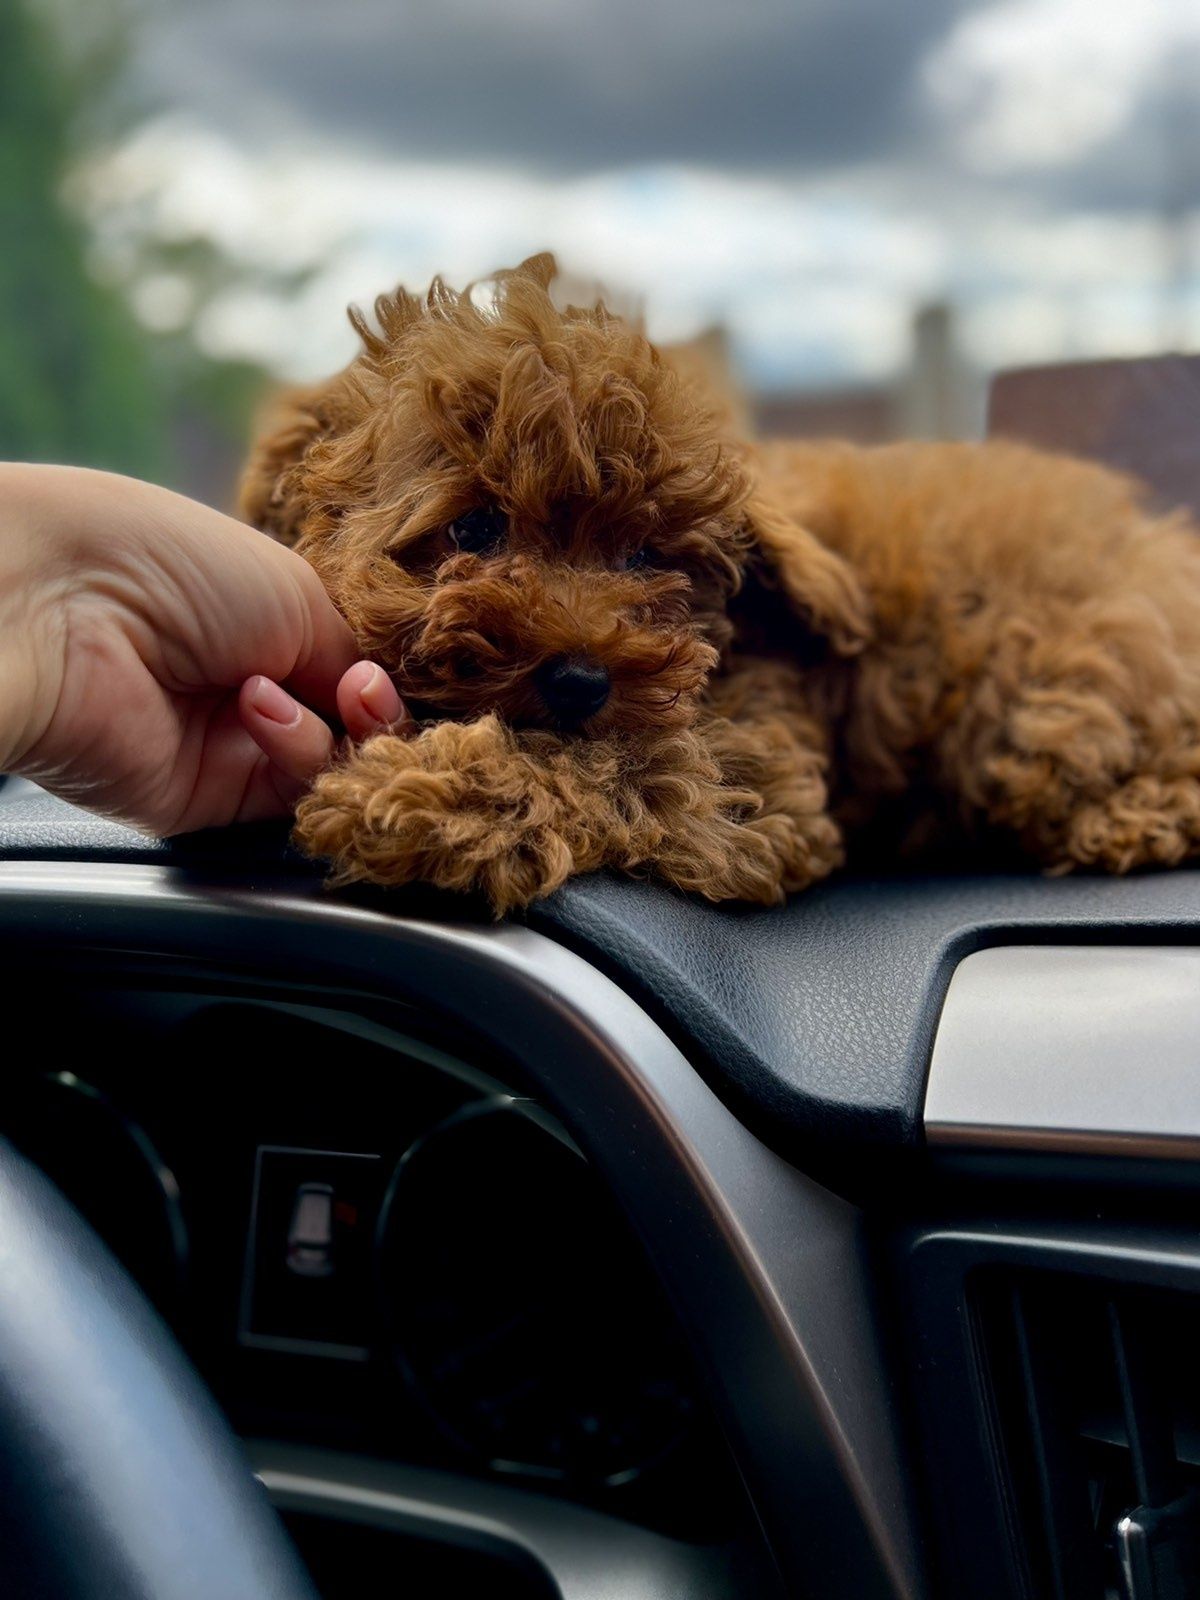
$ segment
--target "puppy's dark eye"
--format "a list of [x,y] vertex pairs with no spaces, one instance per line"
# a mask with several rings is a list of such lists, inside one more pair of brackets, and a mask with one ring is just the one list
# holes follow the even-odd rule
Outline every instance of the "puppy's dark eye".
[[479,507],[464,512],[447,525],[446,533],[458,550],[468,553],[482,554],[496,547],[502,540],[506,531],[506,522],[501,512],[494,507]]
[[619,564],[621,570],[629,571],[644,568],[652,564],[653,558],[653,553],[648,547],[643,546],[628,554]]

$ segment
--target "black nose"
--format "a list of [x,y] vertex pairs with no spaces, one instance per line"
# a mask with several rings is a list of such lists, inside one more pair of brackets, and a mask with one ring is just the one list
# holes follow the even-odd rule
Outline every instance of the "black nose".
[[538,689],[551,712],[559,720],[568,724],[580,723],[598,712],[608,699],[610,688],[609,674],[602,665],[583,657],[557,657],[545,663],[539,670],[537,676]]

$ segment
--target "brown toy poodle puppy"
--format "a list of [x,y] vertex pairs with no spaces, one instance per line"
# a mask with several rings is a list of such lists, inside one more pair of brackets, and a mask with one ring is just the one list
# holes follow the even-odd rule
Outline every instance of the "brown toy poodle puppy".
[[710,898],[771,902],[828,874],[856,844],[887,838],[889,852],[983,836],[1011,842],[1052,871],[1178,863],[1200,846],[1200,540],[1183,516],[1152,516],[1134,484],[1102,468],[1008,444],[911,444],[868,450],[837,444],[745,446],[725,437],[704,395],[663,360],[644,336],[603,308],[556,310],[549,293],[554,261],[540,256],[499,277],[492,304],[435,284],[423,300],[401,291],[377,301],[378,332],[353,312],[363,351],[330,382],[291,396],[252,458],[242,490],[245,515],[310,559],[371,656],[388,668],[423,728],[412,740],[381,734],[325,772],[298,807],[297,839],[343,878],[482,890],[499,913],[601,865],[647,872]]

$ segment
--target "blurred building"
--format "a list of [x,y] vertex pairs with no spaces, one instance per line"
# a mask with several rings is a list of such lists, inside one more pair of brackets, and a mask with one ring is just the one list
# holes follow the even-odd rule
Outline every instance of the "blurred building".
[[960,348],[953,311],[947,303],[940,302],[918,307],[913,316],[910,358],[903,371],[890,383],[757,395],[748,401],[754,432],[763,437],[838,437],[867,445],[904,437],[933,438],[974,438],[983,431],[986,396],[986,376],[965,359]]

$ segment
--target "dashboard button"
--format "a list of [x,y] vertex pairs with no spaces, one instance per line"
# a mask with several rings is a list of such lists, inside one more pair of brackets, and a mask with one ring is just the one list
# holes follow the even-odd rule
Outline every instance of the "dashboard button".
[[263,1146],[258,1148],[246,1256],[239,1337],[243,1345],[304,1354],[366,1360],[374,1338],[373,1233],[385,1175],[378,1154]]
[[334,1272],[334,1189],[328,1183],[302,1183],[296,1191],[292,1209],[292,1218],[287,1239],[287,1266],[290,1271],[302,1277],[327,1277]]

